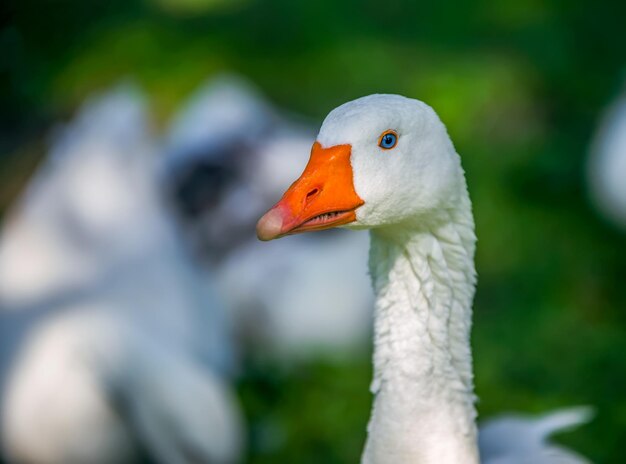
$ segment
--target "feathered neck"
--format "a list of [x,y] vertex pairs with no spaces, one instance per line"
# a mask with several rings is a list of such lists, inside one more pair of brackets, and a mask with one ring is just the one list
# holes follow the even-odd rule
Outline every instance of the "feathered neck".
[[376,296],[374,363],[374,377],[371,389],[375,396],[372,414],[368,428],[368,438],[362,461],[366,464],[425,463],[449,464],[478,462],[470,339],[471,309],[475,285],[474,251],[475,247],[474,225],[469,197],[464,189],[461,199],[453,208],[441,211],[437,218],[424,222],[371,230],[370,271]]

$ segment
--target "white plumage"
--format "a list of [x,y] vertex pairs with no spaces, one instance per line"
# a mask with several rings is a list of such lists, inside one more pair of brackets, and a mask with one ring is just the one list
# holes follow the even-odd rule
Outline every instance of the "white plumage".
[[623,229],[626,229],[626,95],[621,95],[610,107],[603,116],[592,144],[588,167],[588,178],[592,199],[602,214],[611,221]]
[[[220,75],[208,81],[193,94],[174,117],[165,140],[167,164],[166,181],[174,185],[173,190],[187,192],[177,203],[183,210],[190,209],[195,213],[186,217],[186,228],[191,240],[206,258],[206,267],[216,279],[223,300],[236,320],[236,325],[245,345],[262,348],[262,352],[284,362],[310,359],[315,356],[349,356],[362,352],[370,334],[370,322],[373,300],[364,265],[367,255],[366,233],[358,237],[339,234],[299,237],[281,246],[262,246],[254,235],[254,224],[268,202],[276,198],[300,172],[308,157],[313,130],[292,115],[286,115],[271,106],[250,83],[234,75]],[[185,201],[201,206],[185,208]]]
[[481,425],[479,432],[479,448],[482,462],[488,464],[571,464],[588,462],[585,458],[570,450],[549,442],[550,438],[553,434],[570,430],[588,422],[593,416],[593,410],[588,407],[574,407],[551,412],[538,417],[522,416],[518,414],[511,414],[492,419]]
[[[460,159],[443,125],[434,111],[422,102],[395,95],[371,95],[345,104],[332,111],[323,122],[308,167],[281,199],[257,224],[259,238],[269,240],[291,233],[343,225],[348,228],[371,229],[369,268],[376,297],[374,324],[374,377],[371,385],[374,401],[362,463],[367,464],[427,463],[439,464],[478,463],[479,455],[470,338],[472,303],[476,279],[474,265],[475,235],[471,204]],[[548,436],[562,427],[571,427],[589,419],[586,409],[558,412],[534,422],[509,417],[487,425],[481,443],[483,463],[584,463],[585,459],[547,443]],[[384,134],[393,133],[387,146],[383,146]]]
[[58,132],[52,150],[5,227],[0,244],[0,300],[2,304],[2,352],[13,356],[5,362],[2,395],[2,444],[10,462],[55,463],[87,463],[133,462],[146,457],[161,463],[236,462],[243,443],[240,412],[225,379],[234,366],[227,319],[216,296],[187,255],[173,221],[161,201],[157,180],[157,160],[148,130],[143,99],[133,87],[122,86],[87,102],[73,122]]
[[229,255],[218,269],[217,282],[240,324],[238,329],[252,346],[258,346],[266,354],[283,361],[309,360],[312,356],[341,357],[353,355],[356,350],[364,350],[370,330],[370,320],[367,316],[372,305],[372,298],[368,276],[365,271],[367,260],[367,235],[361,231],[357,237],[341,234],[321,240],[312,240],[308,237],[295,237],[287,244],[272,244],[262,246],[258,243],[249,243]]

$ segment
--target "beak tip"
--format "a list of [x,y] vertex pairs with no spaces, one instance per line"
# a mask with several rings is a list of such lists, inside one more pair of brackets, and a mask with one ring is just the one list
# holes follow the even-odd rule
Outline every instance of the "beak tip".
[[282,234],[283,216],[282,211],[275,206],[259,219],[256,228],[257,238],[262,241],[268,241],[277,238]]

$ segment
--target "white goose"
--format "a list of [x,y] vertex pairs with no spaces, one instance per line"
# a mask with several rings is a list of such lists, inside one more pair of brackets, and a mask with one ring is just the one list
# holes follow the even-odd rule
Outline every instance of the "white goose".
[[[271,240],[285,235],[342,226],[354,229],[371,228],[369,268],[376,296],[374,355],[374,377],[371,388],[375,398],[362,462],[368,464],[421,463],[470,464],[479,462],[470,337],[472,302],[476,280],[474,263],[475,237],[471,204],[461,163],[445,127],[431,108],[422,102],[394,95],[372,95],[345,104],[332,111],[324,121],[303,174],[287,191],[279,202],[258,221],[257,233],[260,240]],[[585,420],[585,410],[573,410],[544,419],[544,428],[534,427],[534,435],[520,432],[522,445],[483,456],[483,462],[505,463],[586,462],[574,454],[543,443],[547,435],[562,426],[571,426]],[[506,433],[507,427],[501,425],[494,430]],[[501,440],[497,433],[487,433]]]
[[604,216],[622,229],[626,230],[626,183],[624,179],[626,172],[626,94],[622,94],[610,107],[603,116],[591,147],[591,152],[587,168],[588,180],[592,200]]
[[9,462],[42,464],[131,463],[147,458],[158,463],[236,463],[242,448],[242,426],[238,406],[221,372],[230,365],[227,330],[220,320],[220,306],[201,280],[160,200],[156,172],[156,159],[147,125],[147,108],[136,89],[122,86],[88,101],[75,119],[57,135],[50,158],[46,159],[2,234],[0,242],[0,354],[13,353],[5,383],[0,372],[0,449]]

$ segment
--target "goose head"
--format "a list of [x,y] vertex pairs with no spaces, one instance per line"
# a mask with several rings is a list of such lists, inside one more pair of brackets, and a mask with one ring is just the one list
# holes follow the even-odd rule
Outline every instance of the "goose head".
[[417,224],[435,219],[441,211],[454,207],[466,187],[460,161],[444,126],[432,108],[420,101],[396,95],[370,95],[347,103],[333,110],[324,121],[312,149],[309,161],[303,173],[289,188],[278,202],[257,223],[257,235],[262,240],[270,240],[290,234],[327,229],[340,226],[351,228],[375,228]]

